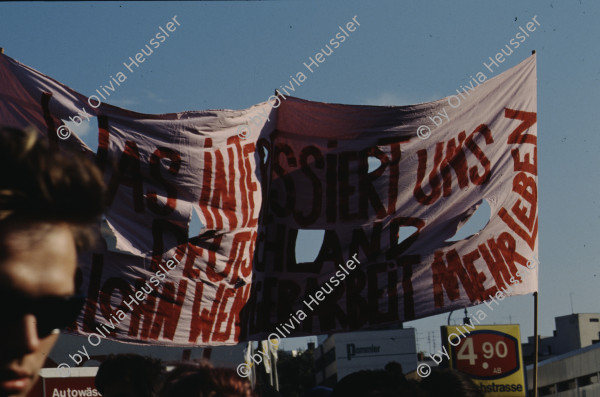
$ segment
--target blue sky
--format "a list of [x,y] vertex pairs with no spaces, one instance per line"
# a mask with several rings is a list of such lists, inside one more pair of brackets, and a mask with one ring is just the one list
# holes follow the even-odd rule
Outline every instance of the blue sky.
[[[401,105],[425,102],[447,96],[485,67],[481,64],[500,50],[535,15],[541,26],[501,65],[495,75],[517,64],[537,49],[538,81],[538,157],[539,175],[540,329],[543,336],[552,334],[554,317],[571,313],[570,293],[575,312],[598,312],[600,211],[598,154],[600,150],[599,118],[600,88],[599,3],[588,0],[573,1],[464,1],[454,2],[436,1],[220,2],[0,3],[0,44],[6,54],[89,96],[125,68],[122,64],[147,44],[175,15],[181,24],[114,92],[106,102],[140,112],[159,113],[209,109],[242,109],[263,101],[299,71],[307,72],[303,65],[334,36],[339,26],[356,17],[361,26],[296,89],[295,96],[312,100],[353,104]],[[533,298],[529,296],[507,298],[488,318],[491,323],[521,323],[522,338],[533,333]],[[439,326],[446,323],[447,314],[404,324],[417,328],[419,338],[432,331],[439,347]],[[78,131],[86,142],[95,148],[94,124]],[[485,212],[462,235],[473,233],[486,223]],[[429,350],[428,340],[421,339],[419,348]],[[453,319],[460,320],[463,313],[454,312]]]

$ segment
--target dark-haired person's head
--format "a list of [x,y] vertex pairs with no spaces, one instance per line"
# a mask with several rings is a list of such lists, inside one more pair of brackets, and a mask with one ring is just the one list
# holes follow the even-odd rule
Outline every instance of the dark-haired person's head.
[[103,361],[99,368],[95,378],[95,385],[98,391],[105,397],[157,397],[160,390],[164,368],[160,360],[133,354],[123,354],[119,355],[109,355],[107,359]]
[[257,397],[282,397],[281,393],[274,387],[270,385],[265,383],[266,384],[259,384],[255,386],[254,391]]
[[401,377],[404,377],[403,369],[401,364],[395,361],[390,361],[385,365],[384,369],[388,372],[393,375],[397,375]]
[[400,377],[387,370],[363,370],[348,375],[341,379],[334,388],[331,397],[419,397],[423,396],[419,389],[415,384],[406,381],[405,377]]
[[332,393],[333,389],[332,389],[328,387],[321,386],[317,386],[307,391],[304,397],[330,397]]
[[449,397],[484,397],[484,394],[471,379],[467,374],[454,369],[434,369],[427,378],[424,378],[420,383],[421,389],[425,391],[429,397],[436,397],[440,396]]
[[204,362],[198,363],[192,362],[179,365],[166,375],[164,385],[160,397],[256,397],[250,383],[247,379],[240,377],[235,370],[228,368],[214,368],[208,363]]
[[83,299],[75,296],[74,278],[77,265],[78,252],[91,243],[94,234],[91,227],[102,213],[104,190],[101,175],[90,160],[77,154],[67,154],[51,151],[36,132],[1,127],[0,132],[0,312],[3,316],[0,331],[0,397],[25,396],[37,379],[39,371],[58,337],[59,330],[72,323],[82,306]]

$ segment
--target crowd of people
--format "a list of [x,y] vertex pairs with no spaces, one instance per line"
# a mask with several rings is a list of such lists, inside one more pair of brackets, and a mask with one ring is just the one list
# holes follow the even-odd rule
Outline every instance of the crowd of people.
[[[101,365],[96,376],[96,387],[103,397],[285,397],[268,385],[253,388],[248,380],[239,376],[232,368],[215,368],[208,362],[186,362],[173,365],[170,370],[160,360],[133,354],[110,355]],[[305,397],[482,397],[485,396],[465,373],[450,369],[435,369],[430,376],[418,382],[407,380],[399,363],[391,362],[384,369],[359,371],[342,378],[333,389],[321,386],[314,387],[306,393]]]
[[[0,168],[3,172],[0,182],[0,308],[3,318],[0,330],[0,397],[25,397],[36,382],[41,368],[62,329],[73,323],[83,307],[84,297],[77,295],[75,285],[78,254],[98,240],[94,227],[102,214],[105,190],[101,174],[90,159],[76,153],[66,155],[51,149],[37,132],[0,127]],[[158,360],[135,355],[112,355],[101,364],[95,379],[98,391],[105,397],[275,397],[281,395],[271,387],[263,385],[253,388],[248,380],[229,368],[216,368],[206,362],[187,362],[168,367]],[[316,387],[306,393],[306,397],[326,397],[459,396],[466,397],[483,395],[466,375],[454,370],[438,370],[420,382],[408,381],[398,363],[390,363],[383,369],[356,372],[341,379],[334,388]]]

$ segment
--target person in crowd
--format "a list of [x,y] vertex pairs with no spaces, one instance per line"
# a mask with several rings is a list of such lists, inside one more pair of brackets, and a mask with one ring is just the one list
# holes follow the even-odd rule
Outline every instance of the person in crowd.
[[2,316],[0,331],[0,397],[24,397],[37,381],[39,371],[56,341],[60,330],[72,324],[82,308],[85,299],[75,295],[75,277],[78,253],[89,247],[94,238],[93,228],[103,211],[104,189],[101,174],[90,160],[77,154],[66,154],[50,150],[37,132],[6,128],[0,128],[0,312]]
[[328,387],[320,386],[316,386],[308,391],[305,396],[306,397],[330,397],[332,393],[333,389],[332,389]]
[[334,388],[331,397],[425,397],[416,384],[407,381],[404,377],[400,377],[388,370],[363,370],[348,375],[341,379]]
[[282,397],[281,393],[274,387],[268,384],[260,384],[255,386],[254,391],[257,396],[258,397]]
[[390,361],[385,365],[384,369],[402,384],[407,384],[408,382],[403,372],[403,369],[401,364],[395,361]]
[[421,389],[425,391],[429,397],[436,397],[440,396],[449,397],[484,397],[484,394],[471,379],[469,376],[462,372],[454,369],[434,369],[428,377],[422,379],[420,383]]
[[234,369],[226,368],[218,368],[212,367],[208,362],[187,362],[178,365],[166,375],[164,385],[159,397],[211,397],[215,396],[222,397],[257,397],[252,388],[250,382],[246,379],[239,376]]
[[120,354],[118,355],[110,355],[102,363],[99,368],[95,378],[95,385],[98,391],[105,397],[158,397],[164,372],[164,366],[160,360],[134,354]]

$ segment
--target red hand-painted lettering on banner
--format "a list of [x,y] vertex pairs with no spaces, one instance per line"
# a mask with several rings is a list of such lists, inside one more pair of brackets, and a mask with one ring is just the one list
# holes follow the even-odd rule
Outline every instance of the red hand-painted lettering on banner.
[[96,326],[95,322],[95,318],[97,310],[97,303],[99,299],[100,286],[102,278],[104,259],[104,255],[94,254],[91,259],[90,280],[88,287],[86,303],[84,310],[83,325],[83,330],[86,332],[93,332]]
[[[207,229],[211,230],[215,228],[215,224],[210,210],[209,209],[209,201],[212,189],[212,158],[211,153],[205,149],[204,153],[202,166],[204,171],[202,181],[201,193],[198,204],[204,218],[203,221]],[[212,147],[212,138],[206,138],[204,142],[204,148],[208,149]]]
[[[484,185],[489,181],[491,174],[491,163],[480,147],[475,142],[476,135],[480,133],[484,138],[486,145],[494,143],[490,129],[486,124],[479,124],[467,138],[465,131],[461,131],[458,135],[458,143],[454,137],[445,143],[441,142],[436,143],[432,169],[429,174],[430,193],[425,193],[423,185],[427,169],[428,150],[424,149],[417,151],[418,163],[416,183],[413,192],[415,198],[423,205],[432,205],[441,197],[447,197],[451,195],[452,191],[453,180],[451,171],[453,170],[460,189],[468,187],[470,182],[475,185]],[[476,165],[469,167],[464,147],[468,149],[474,156],[484,169],[483,173],[479,174]]]
[[491,238],[484,244],[477,245],[480,253],[495,281],[497,288],[501,289],[506,286],[505,281],[510,279],[510,270],[504,260],[503,255],[495,239]]
[[494,142],[491,131],[486,124],[480,124],[467,138],[465,142],[467,147],[479,161],[485,171],[480,175],[477,171],[477,166],[474,166],[469,169],[469,174],[470,180],[473,184],[481,186],[488,182],[491,176],[491,163],[480,147],[475,142],[475,135],[478,133],[483,136],[487,146]]
[[[272,212],[269,219],[276,217],[284,219],[291,216],[298,226],[307,228],[318,221],[330,223],[340,222],[355,222],[359,220],[368,220],[373,212],[376,219],[384,219],[387,215],[395,213],[398,197],[399,165],[401,156],[400,143],[387,141],[380,146],[389,145],[389,152],[377,146],[368,147],[364,149],[324,153],[324,151],[337,148],[338,142],[334,140],[328,142],[327,150],[312,144],[299,149],[284,141],[276,141],[272,164],[271,185],[269,191],[268,209]],[[370,160],[376,160],[380,163],[375,169],[370,170]],[[381,189],[382,184],[386,189]]]
[[[99,308],[103,318],[99,318],[100,322],[105,322],[105,320],[110,319],[111,315],[116,315],[117,311],[121,310],[125,313],[130,311],[124,302],[128,301],[128,297],[132,295],[135,291],[131,287],[123,278],[112,277],[107,279],[103,285],[99,297]],[[113,307],[111,300],[116,291],[121,300],[117,306]]]
[[[130,314],[130,321],[128,333],[128,336],[137,339],[148,339],[154,315],[155,315],[157,298],[155,294],[150,294],[146,295],[142,292],[144,298],[141,300],[134,295],[130,295],[127,299],[130,303],[133,309]],[[135,291],[139,292],[145,284],[145,280],[140,279],[135,282]],[[134,300],[139,303],[131,302]]]
[[235,171],[232,160],[228,161],[230,165],[229,172],[233,174],[228,175],[225,171],[225,161],[221,150],[214,151],[215,161],[215,174],[213,178],[214,184],[212,191],[212,199],[209,207],[213,214],[216,223],[215,225],[216,229],[223,229],[224,225],[222,217],[220,212],[222,211],[227,219],[230,229],[234,229],[237,225],[237,220],[235,212],[236,203],[235,196],[236,190],[234,185],[235,181],[234,171]]
[[411,217],[397,217],[392,219],[389,227],[390,233],[390,241],[398,241],[400,231],[401,227],[413,226],[417,228],[417,231],[404,240],[399,244],[391,244],[390,250],[386,254],[387,259],[398,257],[407,251],[418,238],[422,229],[425,227],[425,223],[422,219]]
[[[272,159],[272,169],[273,177],[279,179],[283,182],[285,189],[274,189],[270,190],[269,203],[270,208],[275,215],[282,218],[288,216],[295,207],[296,193],[294,182],[292,176],[282,166],[282,162],[281,155],[284,155],[288,167],[297,167],[297,162],[291,147],[284,143],[276,142],[274,148],[274,153]],[[285,191],[285,202],[283,203],[279,196]]]
[[[413,272],[413,267],[417,265],[421,262],[421,257],[418,255],[407,255],[399,257],[396,261],[398,267],[402,267],[402,299],[404,303],[404,313],[403,317],[404,321],[414,319],[416,315],[415,311],[414,292],[412,280]],[[395,284],[396,276],[396,272],[388,272],[389,277],[388,290],[392,287],[392,280]],[[397,295],[390,291],[387,293]]]
[[[368,283],[367,294],[368,309],[370,313],[370,320],[374,323],[383,323],[398,320],[398,312],[397,275],[397,270],[388,271],[388,263],[378,263],[367,268],[367,279]],[[388,276],[386,285],[380,288],[379,283],[379,273],[384,273]],[[380,298],[387,296],[387,307],[385,312],[380,311]],[[410,266],[405,267],[410,269]]]
[[[227,321],[229,314],[229,310],[227,310],[228,303],[230,305],[229,299],[235,297],[235,290],[232,288],[226,288],[224,293],[221,298],[218,312],[215,321],[213,329],[211,341],[216,342],[224,342],[230,338],[233,321]],[[225,322],[225,330],[222,332],[223,324]]]
[[534,178],[526,175],[526,174],[522,172],[517,174],[513,180],[513,191],[520,195],[529,205],[529,207],[522,205],[523,203],[521,199],[517,200],[511,209],[517,219],[531,231],[533,229],[534,223],[537,217],[537,186]]
[[156,214],[165,216],[170,214],[175,210],[177,198],[177,186],[165,179],[160,172],[162,159],[168,159],[170,163],[167,171],[173,178],[177,175],[181,166],[181,156],[174,150],[162,147],[155,150],[150,157],[150,175],[163,186],[166,193],[167,201],[163,207],[158,204],[157,192],[147,192],[146,197],[149,209]]
[[469,185],[467,159],[463,148],[466,137],[466,131],[461,131],[458,135],[458,144],[454,138],[447,140],[445,156],[440,164],[440,170],[442,177],[443,185],[443,197],[448,197],[452,192],[452,176],[451,169],[454,170],[455,175],[456,175],[459,188],[463,189]]
[[[213,282],[220,281],[227,276],[221,272],[217,273],[216,269],[217,263],[216,255],[219,250],[221,244],[223,239],[223,234],[207,240],[206,247],[208,254],[208,259],[206,263],[205,268],[206,274],[209,280]],[[209,240],[211,243],[207,244]]]
[[530,112],[505,108],[504,116],[511,119],[520,120],[522,121],[513,132],[509,136],[507,140],[507,144],[522,144],[527,143],[535,145],[537,144],[537,138],[535,135],[527,134],[522,134],[537,122],[537,114],[534,112]]
[[458,280],[461,283],[470,301],[474,302],[482,299],[484,290],[483,283],[485,280],[485,275],[477,271],[471,262],[460,257],[459,253],[454,248],[447,252],[440,251],[436,251],[434,261],[432,264],[433,288],[434,298],[436,307],[444,307],[444,301],[442,287],[445,289],[447,294],[451,301],[457,300],[460,296]]
[[165,244],[165,240],[171,243],[175,243],[177,248],[174,256],[179,260],[182,258],[188,238],[187,234],[187,230],[183,227],[167,219],[154,219],[152,222],[152,235],[153,239],[152,250],[152,258],[150,266],[150,271],[155,271],[159,269],[159,265],[163,262],[163,254],[167,249],[167,244]]
[[[537,176],[537,136],[524,133],[536,123],[536,113],[516,110],[505,108],[505,118],[520,120],[522,121],[513,131],[508,138],[507,143],[512,144],[533,144],[533,162],[529,162],[530,154],[526,153],[522,162],[520,159],[520,148],[511,150],[515,171],[522,170],[513,178],[512,191],[518,194],[521,198],[517,199],[511,208],[511,214],[503,207],[497,212],[506,225],[511,229],[534,250],[537,239],[538,229],[537,202],[537,185],[535,177],[529,176],[525,173],[528,173]],[[517,219],[521,224],[517,224]]]
[[173,340],[179,321],[186,294],[188,282],[187,280],[180,280],[178,284],[177,294],[175,296],[175,284],[171,282],[164,283],[162,290],[159,294],[158,306],[155,312],[149,337],[151,339],[157,340],[160,336],[160,331],[164,328],[163,339]]
[[[230,164],[230,175],[235,175],[235,168],[239,170],[240,175],[238,179],[238,188],[241,196],[241,200],[238,204],[240,209],[241,215],[240,223],[242,228],[248,223],[249,213],[249,208],[253,209],[255,207],[249,205],[248,191],[246,185],[246,177],[251,177],[251,169],[245,168],[243,149],[241,145],[239,136],[238,135],[228,138],[227,143],[235,145],[232,147],[228,147],[229,160]],[[230,182],[231,186],[235,186],[236,178],[232,177]],[[237,155],[237,167],[233,160]],[[234,148],[235,150],[235,156],[234,153]]]
[[[202,303],[211,301],[209,299],[203,298],[205,292],[204,287],[209,285],[198,282],[196,283],[196,287],[192,310],[192,316],[190,326],[189,342],[196,344],[198,343],[198,337],[201,337],[201,341],[204,343],[208,343],[211,339],[216,315],[218,307],[224,292],[225,287],[224,283],[219,285],[215,293],[210,310],[205,309],[201,309]],[[210,286],[210,288],[214,288],[214,286]]]
[[[256,227],[258,218],[254,218],[255,204],[254,192],[258,191],[257,183],[253,181],[254,173],[251,160],[255,151],[255,143],[241,145],[239,137],[235,136],[227,139],[228,148],[204,151],[204,156],[202,189],[198,204],[204,218],[206,229],[211,230],[234,230],[240,227]],[[206,138],[204,148],[208,149],[212,148],[212,139]],[[235,198],[239,191],[239,201]],[[223,219],[223,215],[227,221],[227,227]]]
[[107,205],[111,206],[114,199],[117,193],[119,186],[123,185],[132,189],[132,196],[133,206],[136,212],[144,212],[143,178],[142,177],[139,151],[136,141],[126,141],[124,150],[119,160],[117,169],[113,173],[107,186]]
[[242,209],[243,217],[247,220],[243,223],[243,227],[253,228],[257,226],[259,219],[254,217],[255,205],[254,192],[258,191],[258,184],[253,180],[254,170],[253,171],[251,160],[257,148],[253,142],[248,144],[244,145],[242,150],[244,161],[244,167],[239,168],[244,170],[240,180],[240,184],[242,191],[246,198],[243,202]]
[[399,166],[401,159],[401,147],[400,143],[394,142],[390,144],[390,151],[391,157],[389,171],[388,205],[388,209],[387,214],[392,215],[395,213],[398,196],[398,186],[400,175],[400,170]]
[[241,273],[244,278],[250,275],[252,269],[251,265],[253,254],[253,249],[256,237],[256,232],[245,231],[243,232],[239,232],[234,234],[229,253],[229,256],[222,274],[235,283],[241,268]]
[[346,312],[348,316],[348,327],[351,329],[360,329],[366,324],[369,318],[368,302],[362,293],[367,284],[367,276],[361,271],[356,270],[348,275],[346,283],[346,289],[347,293],[346,298]]
[[312,167],[323,170],[325,166],[324,158],[320,150],[315,146],[311,145],[304,148],[301,152],[299,157],[300,163],[300,170],[306,177],[310,183],[306,188],[311,190],[312,194],[311,205],[310,204],[311,211],[305,215],[301,211],[297,210],[294,211],[294,219],[300,226],[305,227],[311,225],[318,219],[321,214],[322,208],[322,203],[323,189],[321,179],[313,170]]
[[[529,173],[537,177],[537,146],[534,146],[532,154],[528,153],[524,153],[523,160],[521,160],[521,153],[519,149],[512,149],[511,154],[514,164],[514,171],[521,171]],[[529,160],[531,156],[531,161]]]
[[501,208],[498,213],[501,218],[521,239],[527,243],[532,250],[535,249],[535,244],[537,239],[538,229],[538,220],[536,216],[532,231],[529,234],[527,231],[517,224],[515,220],[508,213],[505,208]]
[[[382,203],[378,190],[374,184],[376,180],[382,176],[390,165],[390,159],[383,151],[376,147],[372,147],[359,152],[360,165],[358,169],[359,187],[359,201],[358,206],[361,219],[368,219],[368,204],[371,203],[371,207],[375,210],[377,220],[385,217],[387,212]],[[381,164],[378,168],[370,173],[368,171],[368,160],[369,156],[373,156],[379,160]],[[343,193],[340,189],[340,201],[341,203]],[[342,157],[340,157],[340,170],[342,166]],[[348,219],[341,218],[343,221]]]
[[248,284],[242,287],[237,288],[235,297],[233,303],[231,307],[230,314],[228,321],[228,328],[233,324],[234,330],[233,340],[238,340],[241,332],[242,325],[241,312],[246,304],[249,298],[252,286],[252,284]]
[[[496,239],[492,238],[487,240],[487,246],[481,243],[476,249],[461,256],[453,249],[447,252],[440,250],[435,252],[432,268],[434,300],[436,307],[444,307],[444,289],[451,302],[460,298],[459,280],[471,302],[479,302],[496,293],[496,291],[505,287],[505,283],[515,276],[518,270],[515,263],[526,266],[527,259],[516,251],[517,244],[515,239],[509,232],[502,232]],[[484,260],[496,283],[485,291],[483,285],[486,279],[485,274],[477,270],[474,262],[480,258]]]
[[432,169],[429,175],[430,194],[426,194],[422,186],[424,180],[427,167],[427,163],[428,153],[426,149],[417,150],[418,163],[416,183],[413,192],[415,198],[423,205],[431,205],[437,201],[441,194],[441,181],[438,175],[437,169],[438,170],[443,158],[443,152],[444,142],[437,142],[436,146]]
[[105,115],[98,115],[97,119],[98,121],[99,134],[98,135],[98,147],[96,157],[96,163],[99,168],[104,171],[107,165],[109,143],[110,137],[110,132],[109,128],[108,119]]

